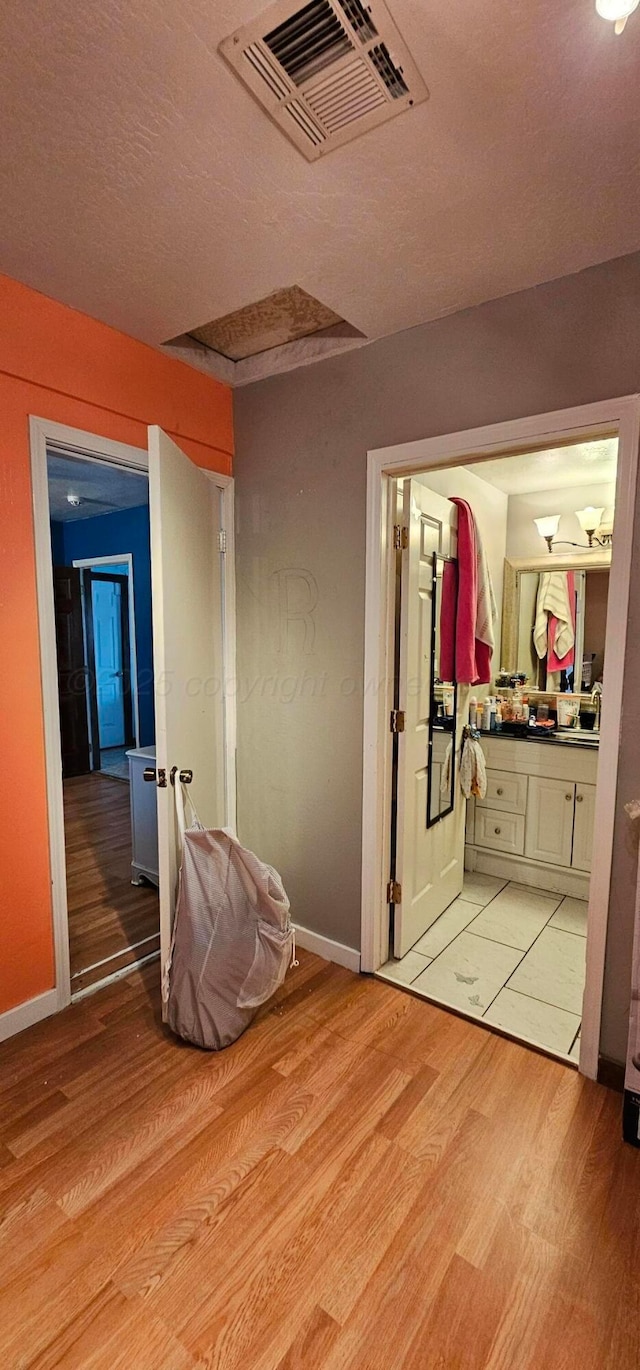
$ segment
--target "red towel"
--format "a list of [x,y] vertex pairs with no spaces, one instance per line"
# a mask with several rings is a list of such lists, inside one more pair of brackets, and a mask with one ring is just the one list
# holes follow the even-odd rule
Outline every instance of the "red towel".
[[567,591],[571,610],[574,633],[574,644],[563,658],[557,658],[555,651],[555,641],[559,620],[553,615],[549,615],[548,634],[548,646],[547,671],[556,672],[569,669],[574,663],[575,657],[575,637],[576,615],[575,592],[575,577],[573,571],[568,571],[567,576]]
[[476,533],[474,516],[468,503],[462,499],[452,498],[458,509],[457,574],[445,574],[451,563],[447,563],[443,580],[440,632],[440,672],[442,680],[468,684],[488,684],[491,680],[492,651],[489,645],[475,637],[478,598]]

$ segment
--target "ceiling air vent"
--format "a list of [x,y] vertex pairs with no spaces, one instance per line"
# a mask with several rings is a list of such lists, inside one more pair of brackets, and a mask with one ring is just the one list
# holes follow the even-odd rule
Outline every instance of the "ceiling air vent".
[[290,0],[277,0],[260,18],[225,39],[220,46],[221,53],[271,116],[309,161],[313,160],[428,97],[427,88],[382,0],[312,0],[301,8]]

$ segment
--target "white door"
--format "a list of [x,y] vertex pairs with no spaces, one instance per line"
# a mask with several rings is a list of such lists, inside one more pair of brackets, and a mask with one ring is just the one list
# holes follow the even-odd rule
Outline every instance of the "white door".
[[[433,609],[433,552],[455,556],[457,541],[457,506],[414,480],[403,481],[403,527],[408,528],[408,544],[402,554],[399,705],[405,716],[404,729],[398,736],[396,859],[396,880],[401,886],[400,902],[394,908],[394,955],[401,958],[461,892],[463,882],[465,801],[456,781],[454,810],[427,829],[428,771],[427,767],[431,686],[431,641]],[[456,744],[459,751],[462,718],[467,691],[459,686]]]
[[125,742],[124,675],[125,662],[123,657],[121,583],[108,580],[92,579],[91,590],[98,716],[99,744],[101,749],[123,746]]
[[574,811],[575,787],[573,783],[551,778],[529,777],[529,783],[525,841],[525,856],[538,861],[569,867],[571,863]]
[[220,547],[221,491],[157,426],[149,428],[149,472],[156,733],[161,959],[164,968],[170,947],[179,863],[174,792],[170,779],[172,767],[194,772],[189,792],[201,822],[207,827],[225,826],[222,555]]
[[576,787],[576,801],[573,838],[572,859],[571,863],[574,868],[588,872],[591,870],[594,829],[596,785],[578,783]]

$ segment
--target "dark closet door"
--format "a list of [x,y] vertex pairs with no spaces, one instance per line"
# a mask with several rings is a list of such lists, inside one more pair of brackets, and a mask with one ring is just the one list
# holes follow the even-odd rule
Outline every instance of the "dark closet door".
[[90,757],[87,710],[80,570],[73,567],[53,567],[59,699],[62,749],[62,768],[63,778],[86,774],[90,771]]

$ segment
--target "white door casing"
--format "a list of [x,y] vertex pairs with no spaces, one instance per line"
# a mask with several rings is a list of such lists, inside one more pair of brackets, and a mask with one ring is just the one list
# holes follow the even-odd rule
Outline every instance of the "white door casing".
[[175,795],[169,778],[173,767],[194,772],[188,793],[205,827],[223,827],[226,821],[224,750],[223,576],[221,543],[221,493],[207,473],[197,467],[158,426],[149,428],[149,466],[156,733],[156,770],[166,774],[166,787],[157,786],[161,961],[164,967],[170,947],[180,857],[175,818]]
[[[465,801],[456,782],[454,812],[427,829],[428,739],[431,688],[430,669],[433,598],[433,552],[448,556],[457,553],[457,508],[448,500],[409,477],[403,483],[403,526],[408,529],[408,544],[402,554],[399,690],[400,708],[405,712],[404,731],[398,736],[396,880],[401,886],[401,901],[394,910],[394,955],[402,957],[461,891],[463,882]],[[460,719],[460,690],[457,711]]]

